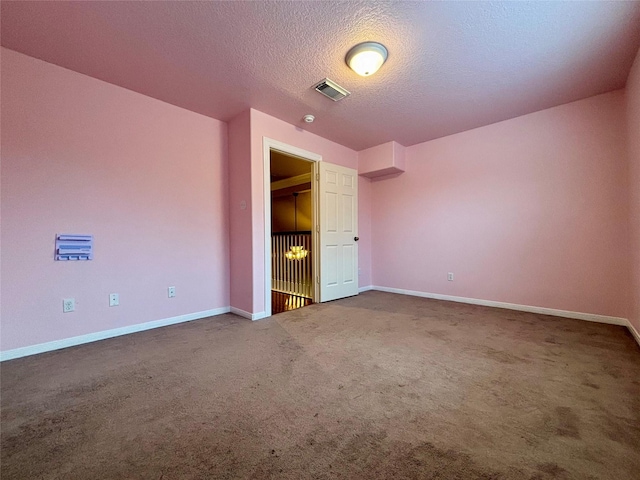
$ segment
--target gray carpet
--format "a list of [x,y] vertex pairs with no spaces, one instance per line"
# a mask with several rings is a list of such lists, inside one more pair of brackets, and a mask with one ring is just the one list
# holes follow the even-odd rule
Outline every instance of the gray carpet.
[[640,479],[640,348],[623,327],[368,291],[355,298],[313,305],[254,323],[230,314],[3,363],[1,374],[1,479],[188,479],[221,478],[326,479]]

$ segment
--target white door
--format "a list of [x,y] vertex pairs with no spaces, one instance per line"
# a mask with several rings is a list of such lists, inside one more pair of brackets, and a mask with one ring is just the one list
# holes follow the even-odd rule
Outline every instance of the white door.
[[324,162],[318,162],[319,170],[320,264],[320,303],[359,294],[358,289],[357,206],[357,189],[358,179],[356,170]]

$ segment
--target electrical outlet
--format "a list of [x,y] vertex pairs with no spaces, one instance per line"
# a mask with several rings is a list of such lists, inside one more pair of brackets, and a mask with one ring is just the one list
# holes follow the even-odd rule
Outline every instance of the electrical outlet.
[[447,275],[447,280],[449,281],[453,281],[454,279],[454,274],[451,272],[450,271]]
[[109,306],[111,307],[115,306],[119,306],[119,294],[115,293],[113,293],[109,295]]
[[63,312],[66,313],[73,312],[75,309],[75,299],[71,298],[67,298],[69,299],[63,299]]
[[176,295],[176,291],[175,286],[171,286],[173,287],[168,287],[168,297],[171,298],[175,297]]

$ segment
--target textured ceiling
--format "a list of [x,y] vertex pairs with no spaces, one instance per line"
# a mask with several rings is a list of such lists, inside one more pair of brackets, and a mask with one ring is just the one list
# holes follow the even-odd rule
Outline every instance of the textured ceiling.
[[[333,2],[59,2],[1,1],[1,43],[6,47],[224,121],[252,107],[357,150],[393,140],[410,145],[622,87],[640,42],[640,2],[385,2],[365,1]],[[345,65],[344,58],[351,45],[368,40],[380,41],[389,49],[389,59],[378,73],[368,78],[359,77]],[[314,83],[327,76],[353,92],[349,98],[335,103],[312,90]],[[301,117],[309,112],[317,117],[312,125],[302,124]]]

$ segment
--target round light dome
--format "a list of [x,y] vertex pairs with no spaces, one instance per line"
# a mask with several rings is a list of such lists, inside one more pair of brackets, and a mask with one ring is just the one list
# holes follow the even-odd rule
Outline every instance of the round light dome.
[[364,42],[353,47],[348,53],[346,57],[346,62],[352,70],[354,70],[358,75],[365,76],[369,76],[375,73],[383,65],[387,58],[388,54],[386,47],[379,43],[375,42]]

